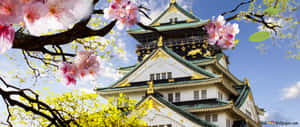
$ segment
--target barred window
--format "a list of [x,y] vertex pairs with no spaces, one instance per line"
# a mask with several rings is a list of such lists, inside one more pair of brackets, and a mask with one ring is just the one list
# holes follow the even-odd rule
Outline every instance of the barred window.
[[209,122],[210,122],[211,118],[211,115],[210,114],[206,114],[205,116],[205,120]]
[[201,98],[203,99],[207,99],[207,90],[201,90]]
[[168,72],[168,79],[171,79],[172,77],[172,72]]
[[150,80],[155,80],[154,75],[155,74],[150,74]]
[[194,100],[199,100],[199,92],[200,91],[196,90],[194,92]]
[[175,101],[178,102],[180,101],[180,93],[178,92],[179,93],[175,93]]
[[166,79],[166,72],[165,72],[163,73],[162,74],[162,79]]
[[218,99],[223,100],[223,94],[220,92],[218,92]]
[[231,127],[231,121],[228,119],[226,119],[226,127]]
[[169,93],[168,96],[168,100],[169,102],[173,102],[173,93]]
[[156,80],[160,80],[160,73],[157,73],[156,76]]
[[212,116],[212,120],[213,122],[217,122],[218,120],[218,115],[217,114],[213,114]]

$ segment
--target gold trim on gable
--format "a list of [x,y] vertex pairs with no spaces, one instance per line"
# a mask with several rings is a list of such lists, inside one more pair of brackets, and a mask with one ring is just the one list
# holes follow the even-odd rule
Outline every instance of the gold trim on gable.
[[154,54],[154,56],[150,59],[156,61],[159,57],[164,58],[162,59],[166,60],[166,58],[170,57],[165,53],[161,52],[163,51],[158,51],[158,52]]
[[206,77],[195,72],[194,71],[192,75],[191,76],[192,81],[194,79],[202,79],[206,78]]
[[126,80],[125,80],[122,82],[117,86],[115,87],[121,87],[130,86],[130,84],[127,78]]

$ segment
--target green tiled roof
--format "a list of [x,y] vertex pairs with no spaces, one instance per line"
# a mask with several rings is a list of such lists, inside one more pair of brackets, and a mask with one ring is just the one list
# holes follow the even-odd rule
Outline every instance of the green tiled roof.
[[123,67],[118,68],[121,70],[132,68],[133,68],[138,64],[134,64],[134,65]]
[[[156,99],[160,102],[167,106],[169,108],[178,113],[184,117],[188,119],[201,126],[210,127],[217,127],[217,126],[207,121],[203,120],[196,116],[179,108],[175,105],[165,100],[161,97],[158,95],[154,94],[152,95],[148,95],[154,97]],[[144,97],[138,104],[142,103],[147,97]]]
[[[167,25],[155,26],[153,27],[160,31],[172,30],[186,28],[197,27],[205,24],[209,21],[207,20],[201,20],[201,21],[186,23],[175,24]],[[147,32],[151,32],[150,30],[146,30],[142,28],[139,28],[135,29],[131,29],[126,32],[131,33],[139,32],[142,33]]]
[[238,97],[236,99],[234,105],[239,108],[243,105],[248,96],[248,95],[250,92],[250,87],[249,89],[248,85],[233,85],[234,88],[240,93]]
[[[154,87],[161,86],[163,86],[174,85],[188,83],[186,84],[191,83],[195,83],[205,81],[213,80],[215,78],[211,78],[207,79],[202,79],[194,80],[182,81],[176,82],[160,83],[154,84]],[[125,89],[138,88],[146,88],[150,86],[146,84],[145,85],[139,86],[132,86],[122,87],[106,88],[98,88],[95,90],[100,91],[104,91],[117,90],[117,91]]]
[[176,8],[185,15],[189,17],[190,18],[195,19],[193,20],[199,21],[198,17],[195,16],[184,9],[175,2],[176,3],[170,3],[169,7],[162,13],[160,13],[162,14],[158,16],[150,25],[152,25],[156,22],[164,15],[166,14],[164,13],[168,13],[167,12],[170,8],[170,7],[175,6],[175,8]]
[[220,107],[228,105],[229,103],[228,101],[220,100],[217,99],[217,102],[213,104],[201,104],[187,105],[177,106],[180,108],[184,110],[189,109],[194,109],[205,108]]
[[[213,78],[218,77],[218,76],[205,70],[206,69],[203,69],[184,59],[180,56],[165,46],[164,46],[160,49],[162,49],[168,54],[172,57],[179,61],[181,63],[197,72],[201,74],[203,74],[211,78]],[[153,55],[158,49],[156,49],[150,53],[149,56],[145,57],[147,58],[143,60],[138,64],[129,72],[119,80],[113,84],[108,87],[107,88],[111,87],[117,84],[126,78],[135,71]]]
[[[195,60],[189,61],[194,64],[199,63],[208,62],[214,60],[214,57],[210,57],[206,56],[208,57],[203,57],[203,58],[199,60]],[[120,70],[131,69],[129,68],[133,68],[138,64],[134,64],[134,65],[122,67],[120,67]]]

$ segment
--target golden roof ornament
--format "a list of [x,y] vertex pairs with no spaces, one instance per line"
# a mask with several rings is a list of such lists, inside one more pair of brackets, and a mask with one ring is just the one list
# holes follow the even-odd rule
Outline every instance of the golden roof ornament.
[[171,0],[171,2],[173,5],[176,1],[177,0]]
[[244,78],[245,84],[247,84],[250,88],[250,85],[248,79],[246,77]]
[[193,10],[191,9],[190,8],[190,13],[193,14]]
[[163,45],[163,37],[161,36],[160,35],[159,40],[157,44],[158,47],[162,47]]
[[149,84],[149,88],[147,88],[147,94],[153,94],[154,92],[153,85],[153,81],[149,81],[148,84]]

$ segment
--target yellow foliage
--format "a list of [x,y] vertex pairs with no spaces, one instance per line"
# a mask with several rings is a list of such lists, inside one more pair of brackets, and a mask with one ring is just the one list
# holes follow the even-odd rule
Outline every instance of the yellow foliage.
[[[77,122],[80,126],[87,127],[127,127],[131,126],[133,127],[146,126],[147,124],[143,121],[140,118],[147,114],[146,110],[152,107],[150,102],[146,102],[146,106],[137,110],[136,109],[136,101],[129,98],[125,95],[121,93],[118,98],[110,98],[107,103],[102,103],[96,93],[91,93],[79,92],[78,90],[74,90],[74,91],[62,94],[54,95],[51,92],[50,96],[46,96],[44,100],[49,105],[53,108],[58,110],[63,116],[67,120],[72,118],[76,120],[70,124],[74,127]],[[15,107],[11,109],[12,115],[12,122],[17,125],[30,126],[45,126],[49,125],[49,121],[43,117],[34,114],[30,112],[25,112],[22,108]],[[48,114],[51,112],[44,111],[44,113]],[[32,105],[36,107],[38,105]],[[25,100],[21,98],[21,100]]]

